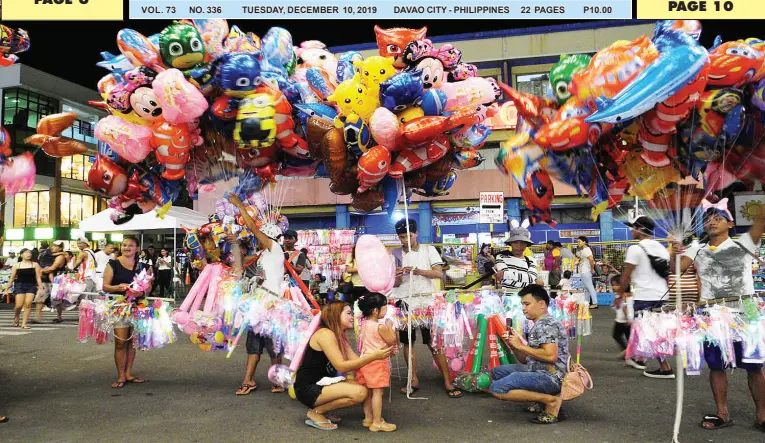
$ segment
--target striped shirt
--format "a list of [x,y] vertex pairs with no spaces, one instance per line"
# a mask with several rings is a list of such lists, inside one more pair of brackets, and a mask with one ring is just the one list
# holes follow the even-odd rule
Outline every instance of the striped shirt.
[[496,271],[503,272],[502,287],[506,289],[517,290],[521,289],[533,283],[537,280],[538,274],[537,268],[534,260],[526,256],[518,258],[508,253],[500,254],[496,257]]
[[[695,266],[692,264],[681,276],[679,280],[679,287],[681,291],[681,298],[683,305],[690,303],[697,303],[700,299],[700,287],[697,272]],[[668,279],[669,287],[669,291],[666,298],[669,302],[674,302],[676,296],[676,292],[678,288],[675,274],[671,273]]]

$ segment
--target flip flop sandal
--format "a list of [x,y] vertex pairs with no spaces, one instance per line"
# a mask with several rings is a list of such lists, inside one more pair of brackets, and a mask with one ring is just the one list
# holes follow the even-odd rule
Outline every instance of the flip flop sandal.
[[[723,420],[719,415],[713,414],[707,414],[703,419],[700,425],[703,429],[710,430],[715,430],[728,427],[733,426],[734,422],[731,418],[727,421]],[[714,426],[710,428],[704,426],[705,423],[709,423]]]
[[329,431],[338,429],[337,428],[337,426],[333,427],[323,427],[320,425],[332,425],[334,424],[330,421],[318,422],[314,422],[313,420],[307,419],[306,421],[305,419],[305,424],[316,429]]
[[[343,422],[343,418],[342,417],[332,416],[326,416],[327,420],[328,420],[334,424],[339,424]],[[362,425],[363,427],[363,423],[362,421]]]
[[544,408],[538,404],[535,403],[535,404],[528,406],[522,409],[526,412],[538,414],[544,412]]
[[272,385],[271,389],[271,393],[281,393],[285,392],[285,389],[283,387],[275,385]]
[[19,327],[19,321],[14,321],[13,323],[13,327]]
[[540,415],[530,420],[532,423],[539,424],[552,424],[560,422],[557,416],[543,412]]
[[[448,390],[446,391],[447,395],[450,399],[462,398],[464,395],[460,389],[454,388],[456,389]],[[454,393],[459,393],[458,395]]]
[[[411,386],[410,393],[412,394],[418,391],[421,388],[418,386]],[[406,395],[407,395],[407,388],[405,387],[403,387],[400,391],[401,394]]]
[[133,378],[131,379],[127,379],[126,382],[128,383],[132,383],[141,384],[146,382],[147,381],[139,378]]
[[32,329],[32,328],[26,325],[22,326],[21,325],[21,329]]
[[257,388],[257,385],[242,384],[240,388],[236,393],[236,395],[247,395]]
[[5,423],[9,421],[9,418],[5,416],[1,417],[0,418],[0,423]]
[[52,320],[52,323],[57,323],[55,324],[61,323],[65,320],[61,319],[57,319],[59,318]]
[[116,389],[120,389],[124,388],[125,384],[125,382],[121,382],[117,381],[115,386],[113,383],[111,387]]

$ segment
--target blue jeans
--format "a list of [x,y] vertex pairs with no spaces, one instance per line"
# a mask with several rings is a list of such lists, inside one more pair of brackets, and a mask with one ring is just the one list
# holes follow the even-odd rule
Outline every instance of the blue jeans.
[[496,394],[505,394],[513,390],[523,390],[552,395],[560,393],[561,389],[561,380],[556,376],[544,371],[530,371],[525,364],[510,364],[499,366],[492,370],[492,382],[489,389],[490,392]]
[[598,298],[596,290],[594,286],[592,275],[591,273],[580,273],[581,280],[585,291],[585,300],[589,299],[592,305],[598,305]]

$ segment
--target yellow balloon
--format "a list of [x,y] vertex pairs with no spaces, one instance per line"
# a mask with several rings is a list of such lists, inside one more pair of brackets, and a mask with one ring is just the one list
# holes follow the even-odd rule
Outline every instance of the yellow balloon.
[[209,343],[199,344],[201,350],[206,351],[211,351],[212,347],[212,344]]
[[294,386],[290,386],[288,390],[288,394],[291,399],[296,400],[296,396],[294,388]]
[[221,331],[217,331],[214,336],[214,339],[217,344],[223,343],[225,339],[225,337],[223,333]]
[[195,344],[199,344],[201,343],[198,336],[196,334],[192,334],[190,337],[191,343]]

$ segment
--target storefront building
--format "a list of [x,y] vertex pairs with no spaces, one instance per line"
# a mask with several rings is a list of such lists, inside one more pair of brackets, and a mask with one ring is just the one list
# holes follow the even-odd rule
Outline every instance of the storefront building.
[[[585,23],[435,37],[430,38],[435,45],[450,43],[462,50],[463,60],[479,67],[479,76],[495,78],[523,92],[544,95],[548,82],[547,73],[562,54],[593,53],[617,40],[631,40],[639,36],[652,34],[654,22],[632,20]],[[502,104],[500,115],[492,118],[493,132],[484,148],[480,150],[486,161],[476,168],[459,172],[457,180],[448,195],[432,199],[414,195],[408,208],[409,216],[430,229],[420,229],[420,240],[424,243],[440,243],[501,244],[507,231],[507,223],[490,226],[478,223],[479,192],[503,192],[508,220],[522,220],[528,216],[520,191],[512,179],[502,174],[493,163],[500,143],[513,135],[516,121],[515,111],[511,101]],[[400,204],[392,215],[385,212],[359,213],[352,208],[349,196],[340,196],[330,193],[328,179],[316,178],[308,179],[288,178],[279,184],[289,188],[282,212],[288,216],[293,229],[356,229],[357,233],[384,235],[394,233],[394,222],[404,217],[404,207]],[[614,215],[621,219],[627,218],[607,211],[594,222],[590,215],[591,205],[586,195],[580,196],[572,187],[555,180],[555,196],[552,213],[557,224],[554,228],[544,224],[531,226],[532,240],[537,243],[553,240],[571,244],[580,235],[587,235],[593,241],[627,240],[629,232],[625,226],[614,221]],[[194,208],[203,213],[214,213],[214,202],[228,186],[222,185],[217,193],[201,194]],[[377,54],[376,43],[331,48],[333,54],[355,49],[365,56]]]
[[[12,154],[17,155],[27,152],[33,152],[37,172],[34,189],[11,196],[0,193],[0,201],[4,202],[2,216],[5,224],[3,256],[11,250],[17,252],[21,249],[39,247],[41,241],[65,240],[67,250],[77,248],[74,240],[83,235],[76,229],[80,221],[106,208],[106,201],[85,187],[86,176],[95,158],[97,150],[97,141],[94,136],[95,124],[104,114],[87,105],[88,101],[100,99],[96,92],[21,64],[17,64],[0,70],[0,91],[2,95],[2,125],[10,134]],[[24,143],[24,139],[36,133],[37,122],[45,116],[61,112],[77,112],[79,119],[61,135],[83,142],[89,149],[87,153],[64,158],[53,158],[35,147]],[[115,241],[121,240],[120,234],[104,235],[93,234],[91,240],[96,241],[103,239]]]

